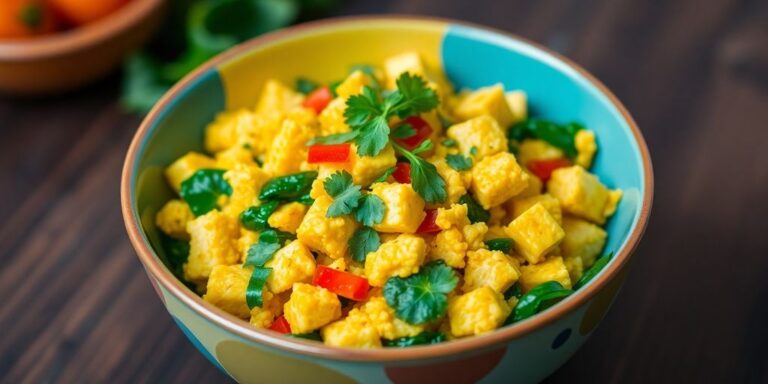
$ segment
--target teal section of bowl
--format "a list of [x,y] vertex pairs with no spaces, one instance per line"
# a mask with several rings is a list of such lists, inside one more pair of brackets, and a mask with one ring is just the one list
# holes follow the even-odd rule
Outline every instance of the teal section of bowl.
[[139,159],[132,173],[137,176],[131,189],[134,194],[130,197],[135,202],[144,235],[165,265],[169,265],[162,246],[160,235],[154,224],[155,213],[164,203],[175,196],[164,179],[163,170],[176,159],[190,151],[203,151],[204,128],[217,114],[225,109],[225,95],[222,81],[217,71],[210,69],[176,92],[162,110],[157,111],[156,123],[149,127],[143,142],[139,143],[136,158]]
[[607,224],[608,238],[605,251],[616,253],[625,246],[630,234],[637,225],[640,217],[643,197],[646,192],[641,151],[628,123],[617,106],[587,77],[555,56],[526,42],[485,30],[459,25],[452,25],[448,30],[442,44],[441,51],[445,73],[457,89],[474,89],[502,82],[506,90],[523,90],[528,95],[529,115],[563,123],[572,121],[579,122],[596,133],[599,148],[592,170],[610,189],[620,188],[625,192],[616,213]]
[[227,371],[222,367],[218,361],[202,344],[192,332],[182,321],[175,317],[176,316],[171,315],[171,316],[176,324],[182,331],[183,333],[198,351],[212,364],[216,367],[223,373],[226,375],[228,375]]

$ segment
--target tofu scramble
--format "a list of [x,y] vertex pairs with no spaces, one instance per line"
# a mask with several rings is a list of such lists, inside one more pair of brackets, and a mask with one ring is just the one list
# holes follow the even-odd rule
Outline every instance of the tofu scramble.
[[535,315],[587,283],[612,257],[602,252],[608,235],[602,227],[616,209],[622,191],[609,189],[589,170],[597,148],[595,133],[575,123],[563,124],[528,117],[526,94],[497,85],[457,92],[413,51],[388,58],[380,66],[356,65],[343,80],[324,85],[300,78],[294,88],[275,80],[266,81],[254,108],[222,112],[205,128],[204,153],[188,152],[164,170],[169,185],[180,196],[167,202],[156,214],[156,225],[164,235],[168,267],[208,302],[256,327],[343,347],[374,348],[431,344],[485,333]]

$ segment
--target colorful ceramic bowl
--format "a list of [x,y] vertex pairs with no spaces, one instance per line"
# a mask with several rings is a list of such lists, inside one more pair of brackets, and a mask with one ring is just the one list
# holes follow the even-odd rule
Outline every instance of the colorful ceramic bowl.
[[[127,154],[122,177],[122,209],[129,236],[153,284],[172,317],[197,348],[216,366],[240,382],[321,383],[407,383],[536,382],[550,374],[579,348],[604,316],[626,276],[629,258],[638,243],[648,220],[653,190],[651,163],[642,135],[622,104],[600,83],[577,65],[539,46],[508,34],[458,22],[416,18],[385,18],[366,17],[322,21],[301,25],[258,38],[236,47],[208,62],[174,87],[152,110],[140,127]],[[156,212],[172,195],[163,178],[162,168],[189,150],[201,150],[204,126],[221,110],[253,106],[265,79],[275,77],[291,84],[298,74],[326,82],[343,76],[350,65],[357,63],[376,63],[403,50],[418,50],[430,66],[441,67],[457,88],[474,88],[502,82],[506,89],[525,89],[534,115],[558,121],[579,121],[596,132],[600,148],[593,170],[608,185],[625,191],[617,212],[607,225],[608,241],[606,248],[617,255],[591,283],[541,314],[491,333],[432,346],[373,350],[334,348],[315,342],[286,337],[267,330],[259,330],[209,304],[182,285],[163,264],[164,256],[153,220]]]
[[29,39],[13,41],[0,41],[0,92],[29,95],[38,95],[55,93],[70,90],[103,76],[120,64],[125,56],[145,42],[159,25],[165,0],[132,0],[113,13],[93,23],[70,30]]

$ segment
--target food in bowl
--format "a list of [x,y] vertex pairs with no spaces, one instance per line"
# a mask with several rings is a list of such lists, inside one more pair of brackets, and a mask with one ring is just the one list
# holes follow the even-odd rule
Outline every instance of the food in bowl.
[[0,4],[0,39],[18,39],[34,37],[53,33],[77,27],[94,22],[115,11],[130,0],[2,0]]
[[388,58],[380,66],[357,65],[344,80],[323,85],[299,77],[295,89],[272,79],[266,82],[254,108],[221,112],[205,129],[204,148],[208,153],[189,152],[168,166],[164,176],[179,198],[168,201],[154,217],[158,228],[163,232],[171,269],[206,301],[258,327],[320,341],[333,346],[369,348],[431,344],[485,333],[535,315],[585,285],[611,258],[602,252],[608,235],[602,227],[614,212],[622,192],[607,188],[589,169],[597,149],[596,134],[576,123],[560,124],[529,117],[525,93],[496,85],[456,93],[436,68],[428,68],[415,51]]

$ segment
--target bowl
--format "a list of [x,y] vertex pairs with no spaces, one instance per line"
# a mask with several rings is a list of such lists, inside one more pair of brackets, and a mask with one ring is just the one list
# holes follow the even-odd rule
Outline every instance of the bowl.
[[[407,383],[442,382],[446,383],[495,382],[538,382],[564,363],[585,341],[606,313],[626,276],[630,258],[646,226],[651,205],[653,179],[649,154],[641,133],[623,105],[600,82],[572,62],[540,46],[503,32],[456,21],[407,17],[354,17],[307,23],[253,39],[214,58],[179,82],[159,101],[140,126],[127,153],[122,176],[122,210],[129,237],[151,281],[171,316],[195,346],[215,365],[239,382],[323,383],[384,382]],[[386,57],[406,50],[418,50],[429,66],[441,68],[457,88],[475,88],[500,82],[508,89],[525,89],[534,115],[558,121],[579,121],[596,132],[600,147],[593,170],[608,186],[625,191],[617,211],[607,224],[608,240],[605,250],[615,252],[614,258],[594,280],[571,296],[538,315],[487,334],[430,346],[373,350],[335,348],[255,328],[209,304],[185,287],[167,268],[153,219],[156,211],[173,195],[162,177],[163,168],[189,150],[202,150],[203,127],[221,110],[253,106],[265,79],[274,77],[291,84],[297,75],[328,82],[345,74],[349,66],[356,63],[379,63]]]
[[21,95],[40,95],[56,93],[70,90],[102,77],[119,65],[126,56],[146,42],[160,24],[165,0],[131,0],[119,9],[99,20],[77,28],[52,34],[21,40],[0,40],[0,92]]

